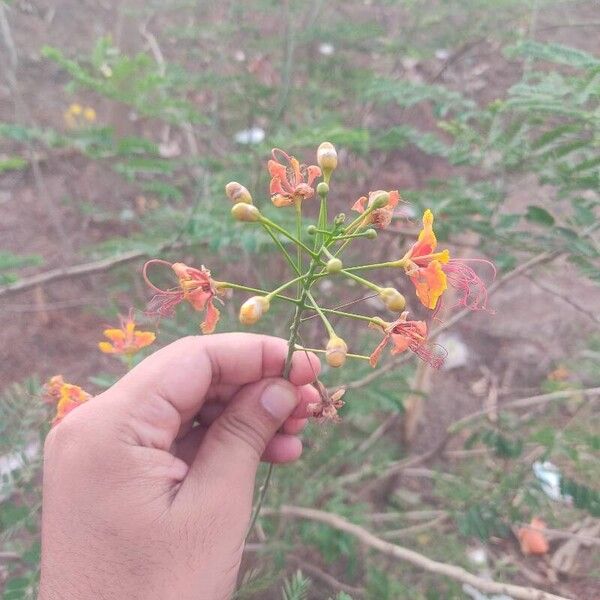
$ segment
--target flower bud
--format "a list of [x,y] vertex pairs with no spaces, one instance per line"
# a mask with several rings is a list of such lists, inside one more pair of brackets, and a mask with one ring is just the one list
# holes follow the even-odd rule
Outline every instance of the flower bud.
[[225,188],[226,194],[231,201],[235,203],[242,203],[251,204],[253,203],[251,195],[247,188],[243,186],[237,182],[229,182]]
[[309,235],[315,235],[317,232],[317,227],[314,225],[309,225],[306,230]]
[[319,196],[324,196],[328,194],[329,192],[329,185],[325,182],[320,182],[317,186],[316,190]]
[[400,312],[405,309],[406,303],[404,296],[394,288],[389,287],[387,288],[382,288],[379,293],[380,298],[388,309],[394,312]]
[[369,205],[375,209],[382,208],[388,205],[390,200],[389,192],[379,190],[381,191],[372,192],[372,200]]
[[346,219],[346,215],[343,213],[339,213],[334,219],[334,224],[335,226],[339,226],[343,224],[344,223]]
[[242,304],[239,314],[239,319],[242,324],[247,325],[254,325],[269,309],[270,303],[267,297],[261,296],[252,297]]
[[369,239],[373,239],[377,238],[377,234],[378,235],[376,230],[372,228],[370,228],[364,232],[366,238]]
[[347,352],[347,345],[343,339],[335,335],[333,335],[329,340],[326,349],[326,361],[329,366],[336,368],[341,367],[346,362]]
[[234,218],[239,221],[250,222],[254,222],[259,221],[261,217],[261,213],[254,205],[243,202],[239,202],[233,206],[231,210],[231,213]]
[[343,264],[341,260],[338,258],[332,258],[327,262],[326,267],[326,272],[329,273],[336,273],[340,272],[343,268]]
[[337,153],[334,146],[329,142],[322,142],[318,148],[317,153],[317,162],[326,177],[326,179],[337,166]]

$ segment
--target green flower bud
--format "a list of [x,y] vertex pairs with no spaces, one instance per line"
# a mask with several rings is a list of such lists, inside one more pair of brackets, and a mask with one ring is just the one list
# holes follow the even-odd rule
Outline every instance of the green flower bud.
[[370,202],[370,206],[375,209],[382,208],[389,204],[390,197],[388,192],[382,191],[374,192],[372,197],[372,201]]
[[328,194],[329,190],[329,186],[328,184],[324,182],[320,182],[317,186],[316,190],[319,195],[320,196],[324,196]]
[[371,229],[366,230],[364,233],[366,238],[369,239],[373,239],[377,238],[377,234],[378,235],[376,230],[371,228]]
[[314,225],[309,225],[306,230],[309,235],[315,235],[317,232],[317,227]]
[[341,260],[337,258],[331,258],[327,263],[326,268],[326,272],[329,273],[336,273],[340,272],[343,268],[343,264]]

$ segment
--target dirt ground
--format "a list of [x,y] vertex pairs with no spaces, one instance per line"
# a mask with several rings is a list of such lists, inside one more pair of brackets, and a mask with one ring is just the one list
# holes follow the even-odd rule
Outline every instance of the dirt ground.
[[[550,294],[525,276],[518,278],[492,296],[494,315],[480,314],[460,323],[451,333],[465,343],[469,354],[467,364],[451,371],[442,381],[432,378],[431,395],[444,401],[425,404],[427,428],[421,428],[414,443],[415,450],[428,450],[449,423],[480,407],[485,398],[472,390],[489,371],[498,375],[501,399],[526,395],[579,346],[583,333],[590,333],[598,324],[558,296]],[[136,211],[136,191],[109,168],[75,154],[49,152],[39,159],[43,188],[38,190],[32,169],[0,174],[0,250],[44,256],[45,266],[25,268],[23,276],[58,266],[79,264],[84,259],[80,250],[91,242],[99,242],[116,233],[134,233],[136,225],[118,218],[124,209]],[[59,282],[0,299],[0,388],[36,373],[42,379],[59,372],[72,381],[84,381],[96,371],[109,369],[109,362],[95,350],[99,328],[98,308],[107,302],[105,290],[114,276],[108,273]],[[19,104],[15,110],[15,91],[0,77],[0,121],[22,121],[61,129],[63,112],[69,101],[63,89],[65,74],[39,56],[44,43],[67,48],[69,54],[89,51],[90,40],[107,33],[131,49],[139,49],[143,43],[115,2],[71,0],[52,1],[17,1],[11,5],[10,22],[20,64],[17,69]],[[482,104],[501,95],[520,76],[520,66],[506,61],[499,48],[483,39],[445,68],[440,81],[473,94]],[[598,18],[598,4],[590,1],[589,6],[578,4],[576,14],[570,13],[568,3],[538,15],[538,40],[570,44],[598,55],[600,51],[598,29],[589,30],[595,35],[582,35],[582,28],[565,26],[567,22],[584,23]],[[385,157],[385,172],[391,174],[389,183],[376,174],[380,187],[389,188],[419,187],[427,178],[448,176],[448,165],[417,152],[397,151]],[[560,261],[541,273],[553,282],[556,292],[570,295],[592,312],[600,306],[600,289],[581,278]],[[526,206],[537,187],[534,181],[517,183],[511,197],[512,207]],[[424,110],[408,114],[414,124],[434,130],[436,118]],[[113,123],[125,130],[131,126],[125,115],[110,109],[106,101],[95,102],[98,112],[112,110]],[[76,207],[79,199],[103,209],[90,217]],[[440,64],[419,63],[414,70],[429,76],[440,68]],[[589,587],[575,592],[579,600],[598,598]],[[138,288],[134,302],[143,306],[143,291]],[[121,304],[132,301],[128,292]]]

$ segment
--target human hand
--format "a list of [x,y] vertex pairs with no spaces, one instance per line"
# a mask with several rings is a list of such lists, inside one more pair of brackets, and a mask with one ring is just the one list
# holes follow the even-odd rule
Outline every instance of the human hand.
[[311,384],[320,370],[317,357],[300,352],[295,353],[288,382],[282,378],[288,342],[275,337],[234,333],[181,339],[150,356],[104,393],[75,410],[50,432],[45,444],[40,600],[142,600],[218,600],[229,598],[234,589],[251,512],[255,476],[260,459],[282,463],[296,460],[301,454],[301,441],[295,436],[305,426],[306,405],[319,399]]

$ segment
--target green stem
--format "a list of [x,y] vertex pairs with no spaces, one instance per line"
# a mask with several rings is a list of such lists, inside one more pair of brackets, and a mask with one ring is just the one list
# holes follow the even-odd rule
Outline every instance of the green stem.
[[344,311],[340,311],[336,309],[320,308],[324,313],[331,314],[347,318],[364,321],[372,323],[380,324],[381,320],[379,317],[369,317],[353,313],[349,313]]
[[270,228],[268,224],[264,222],[261,222],[262,225],[277,246],[285,257],[287,261],[290,265],[293,270],[299,275],[300,271],[296,265],[296,264],[281,242]]
[[[294,205],[296,214],[296,236],[300,243],[302,243],[302,205],[301,201],[296,201]],[[300,273],[302,270],[302,250],[300,245],[297,246],[297,268]],[[297,292],[299,296],[300,294],[301,287],[299,283]]]
[[279,293],[295,283],[299,283],[308,275],[304,274],[285,283],[279,287],[272,291],[267,293],[267,297],[270,299],[278,295]]
[[[296,304],[294,316],[290,330],[290,336],[288,342],[288,350],[283,372],[283,377],[288,380],[291,371],[293,355],[298,341],[298,330],[302,320],[302,315],[305,308],[305,302],[314,276],[314,272],[318,264],[316,258],[312,258],[307,274],[301,278],[305,280],[302,287],[302,294],[298,303]],[[246,537],[248,537],[254,528],[264,501],[273,470],[272,462],[269,466],[265,480],[261,488],[260,494],[253,512],[250,522]]]
[[[328,352],[324,349],[309,348],[297,345],[296,348],[297,351],[303,351],[307,352],[320,353],[322,354]],[[345,355],[350,358],[355,358],[365,360],[370,360],[370,356],[349,353]]]
[[335,332],[331,324],[318,304],[310,292],[307,292],[307,297],[317,313],[321,319],[330,337],[335,336]]
[[[271,292],[261,289],[243,285],[226,282],[219,282],[221,287],[233,289],[250,292],[262,295],[267,295]],[[275,297],[293,303],[298,303],[298,299],[293,298],[279,294],[275,294]]]
[[351,271],[365,270],[379,268],[404,268],[408,260],[402,259],[398,259],[400,260],[363,265],[346,268],[346,271]]
[[274,463],[269,463],[266,476],[264,481],[260,489],[259,496],[251,517],[246,536],[246,540],[251,533],[255,525],[266,496],[266,494],[272,475],[274,468]]
[[260,221],[265,224],[274,229],[289,239],[304,250],[311,258],[315,258],[315,253],[309,248],[299,239],[295,237],[291,234],[284,228],[278,225],[278,224],[263,216],[262,215]]
[[347,269],[343,269],[339,272],[346,276],[371,289],[377,292],[381,291],[381,287],[353,273],[346,270]]

